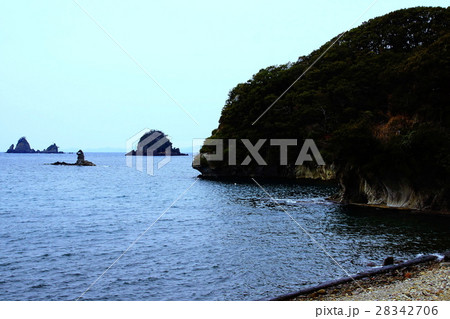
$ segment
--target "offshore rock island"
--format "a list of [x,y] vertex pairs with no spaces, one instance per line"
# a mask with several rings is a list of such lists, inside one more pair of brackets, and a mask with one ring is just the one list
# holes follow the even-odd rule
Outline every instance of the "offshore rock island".
[[157,130],[150,130],[141,137],[137,145],[137,150],[132,150],[125,155],[130,156],[186,156],[189,154],[181,153],[179,148],[173,147],[173,146],[166,134],[161,131]]
[[18,141],[15,148],[13,143],[8,150],[7,149],[6,153],[46,153],[63,154],[63,152],[60,152],[58,147],[55,143],[51,145],[47,148],[41,151],[32,149],[29,143],[24,136],[18,140]]
[[[287,179],[336,180],[341,187],[334,199],[343,203],[418,210],[450,212],[450,89],[450,8],[432,7],[418,7],[396,11],[368,21],[341,36],[337,36],[307,56],[302,56],[295,62],[262,69],[249,80],[232,89],[222,111],[218,128],[212,131],[211,139],[249,139],[253,145],[260,139],[314,139],[327,166],[318,166],[311,161],[299,166],[294,163],[298,148],[290,146],[287,165],[280,165],[279,155],[266,143],[258,152],[267,162],[266,166],[256,165],[254,160],[247,165],[240,164],[248,153],[237,150],[237,165],[228,165],[227,161],[208,161],[204,154],[214,154],[215,150],[209,145],[204,145],[194,166],[205,178],[272,177]],[[307,70],[304,76],[283,96],[283,92]],[[224,143],[224,155],[229,151]],[[266,115],[260,116],[270,107]],[[317,64],[308,69],[318,59]]]
[[96,166],[95,164],[89,161],[85,160],[84,154],[82,150],[80,150],[76,153],[77,155],[77,159],[76,163],[57,162],[55,162],[49,165],[69,166]]

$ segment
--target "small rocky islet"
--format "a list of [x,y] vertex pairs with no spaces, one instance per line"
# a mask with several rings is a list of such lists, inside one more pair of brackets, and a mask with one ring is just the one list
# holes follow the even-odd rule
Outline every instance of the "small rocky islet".
[[76,153],[77,155],[77,161],[74,163],[59,162],[59,161],[52,163],[51,165],[71,166],[96,166],[95,164],[89,161],[85,160],[83,151],[81,150],[80,150]]
[[169,138],[166,134],[159,130],[152,129],[145,133],[139,140],[137,146],[137,150],[132,150],[127,153],[126,152],[126,156],[186,156],[189,154],[181,153],[179,148],[174,147]]

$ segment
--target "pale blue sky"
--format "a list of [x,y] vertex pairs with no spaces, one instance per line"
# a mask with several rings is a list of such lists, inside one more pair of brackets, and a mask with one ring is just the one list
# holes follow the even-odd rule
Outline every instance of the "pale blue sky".
[[[374,0],[342,1],[286,1],[209,1],[77,0],[137,61],[139,61],[197,121],[197,125],[97,26],[88,17],[72,0],[25,1],[21,0],[7,1],[1,0],[0,5],[0,151],[4,151],[22,136],[26,136],[33,148],[42,149],[55,142],[65,151],[81,149],[96,150],[102,148],[125,149],[127,139],[144,128],[160,129],[170,136],[175,146],[190,147],[192,138],[206,138],[217,125],[228,91],[238,83],[246,81],[261,68],[296,60],[299,56],[307,54],[349,27],[367,8]],[[356,24],[398,9],[422,5],[447,6],[449,1],[379,0]]]

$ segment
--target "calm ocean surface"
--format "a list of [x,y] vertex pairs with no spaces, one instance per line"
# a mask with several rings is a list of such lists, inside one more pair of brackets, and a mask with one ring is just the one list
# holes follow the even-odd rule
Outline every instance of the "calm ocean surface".
[[[0,159],[0,300],[74,300],[84,292],[122,253],[147,228],[196,180],[197,172],[191,168],[191,157],[176,157],[152,176],[126,166],[124,154],[86,153],[86,159],[95,162],[97,167],[67,167],[43,165],[55,161],[76,162],[76,154],[5,154],[1,153]],[[256,300],[294,291],[308,285],[345,276],[344,272],[254,183],[229,183],[198,180],[187,193],[170,208],[164,216],[83,296],[83,300]],[[367,262],[381,262],[386,257],[392,255],[400,259],[408,259],[420,254],[441,252],[450,249],[449,217],[427,217],[396,213],[348,210],[324,199],[336,190],[328,186],[305,186],[289,184],[269,184],[260,182],[270,194],[351,274],[367,269]]]

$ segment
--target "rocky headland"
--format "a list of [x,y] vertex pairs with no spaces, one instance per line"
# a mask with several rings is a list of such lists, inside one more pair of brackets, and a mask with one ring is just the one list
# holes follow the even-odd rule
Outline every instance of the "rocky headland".
[[[450,76],[450,8],[432,7],[418,7],[393,12],[366,22],[340,37],[335,37],[308,56],[301,56],[296,62],[267,67],[261,70],[245,83],[241,83],[231,90],[222,112],[217,129],[213,130],[210,139],[224,139],[224,161],[208,161],[205,155],[216,153],[210,145],[204,145],[192,166],[205,178],[279,178],[292,180],[335,181],[341,188],[333,198],[342,203],[415,210],[450,212]],[[268,165],[256,165],[255,160],[244,164],[247,151],[239,158],[241,150],[238,144],[236,164],[229,165],[226,155],[231,152],[226,140],[249,139],[254,146],[260,139],[313,139],[327,165],[317,165],[314,161],[296,165],[296,155],[300,153],[298,147],[290,146],[287,165],[280,165],[279,148],[270,147],[267,143],[257,150]],[[306,74],[286,93],[282,93],[307,70]],[[312,69],[307,68],[319,58]]]

